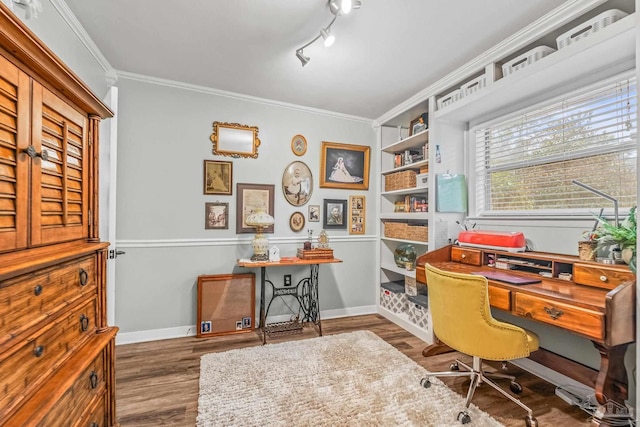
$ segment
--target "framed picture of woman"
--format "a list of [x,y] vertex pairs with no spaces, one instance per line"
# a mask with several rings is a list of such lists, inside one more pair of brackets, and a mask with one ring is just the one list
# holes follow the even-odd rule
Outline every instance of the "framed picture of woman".
[[369,181],[369,167],[370,147],[350,144],[345,144],[323,141],[321,153],[321,165],[320,188],[327,188],[367,190]]

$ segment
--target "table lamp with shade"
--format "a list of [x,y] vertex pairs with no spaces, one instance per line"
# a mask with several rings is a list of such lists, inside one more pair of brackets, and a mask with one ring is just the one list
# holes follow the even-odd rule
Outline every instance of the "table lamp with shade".
[[264,230],[274,224],[274,218],[266,212],[263,208],[260,208],[248,215],[245,221],[247,225],[256,228],[256,234],[252,242],[252,245],[254,253],[250,260],[254,261],[269,261],[269,244],[268,239],[264,233]]

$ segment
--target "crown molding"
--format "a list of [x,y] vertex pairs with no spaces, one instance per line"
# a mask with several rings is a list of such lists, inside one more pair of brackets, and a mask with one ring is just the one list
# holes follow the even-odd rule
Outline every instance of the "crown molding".
[[419,92],[373,121],[373,126],[379,126],[437,94],[459,83],[466,78],[484,69],[487,65],[497,61],[525,47],[590,10],[605,2],[607,0],[569,0],[540,18],[470,61],[448,74],[443,78]]

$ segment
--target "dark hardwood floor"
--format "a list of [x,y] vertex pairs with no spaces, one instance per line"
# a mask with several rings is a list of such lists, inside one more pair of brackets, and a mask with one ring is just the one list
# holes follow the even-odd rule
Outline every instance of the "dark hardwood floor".
[[[135,426],[194,426],[197,413],[199,367],[201,354],[262,345],[257,333],[245,333],[202,339],[192,337],[117,346],[116,353],[116,381],[117,415],[122,427]],[[378,314],[345,318],[322,320],[324,336],[364,329],[372,331],[430,371],[447,370],[452,360],[458,357],[467,362],[471,359],[455,352],[426,358],[421,355],[425,343]],[[510,364],[510,369],[524,389],[520,397],[523,402],[532,408],[540,426],[590,426],[589,415],[576,407],[570,406],[555,395],[555,386]],[[507,426],[524,426],[524,411],[504,398],[491,388],[484,386],[476,392],[472,402]],[[272,338],[269,343],[308,338],[317,336],[315,329],[307,326],[301,334]],[[462,395],[466,395],[468,379],[442,379],[453,389]]]

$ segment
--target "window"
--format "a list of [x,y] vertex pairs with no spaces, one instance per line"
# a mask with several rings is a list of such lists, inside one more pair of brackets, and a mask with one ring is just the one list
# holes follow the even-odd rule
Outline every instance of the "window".
[[635,206],[637,198],[637,148],[636,141],[637,117],[636,86],[634,78],[619,79],[600,84],[549,105],[486,125],[482,125],[475,129],[476,214],[484,215],[568,214],[609,205],[606,200],[573,184],[571,180],[577,180],[617,199],[621,208]]

